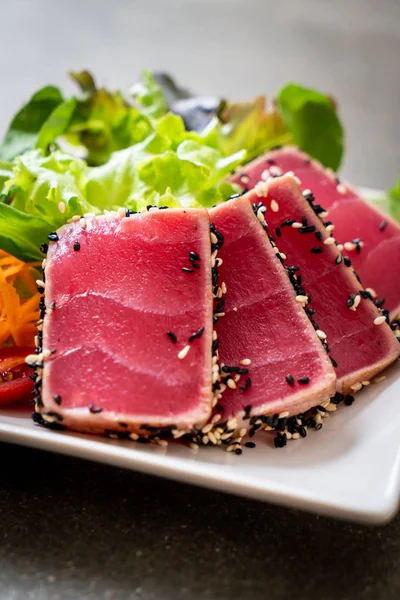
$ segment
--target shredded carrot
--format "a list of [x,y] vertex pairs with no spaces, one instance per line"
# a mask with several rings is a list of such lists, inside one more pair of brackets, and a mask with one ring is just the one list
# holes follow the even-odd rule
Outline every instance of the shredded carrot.
[[39,305],[40,295],[37,291],[35,269],[41,263],[25,263],[1,250],[0,251],[0,345],[10,342],[18,346],[32,346],[35,333],[35,323],[39,318]]

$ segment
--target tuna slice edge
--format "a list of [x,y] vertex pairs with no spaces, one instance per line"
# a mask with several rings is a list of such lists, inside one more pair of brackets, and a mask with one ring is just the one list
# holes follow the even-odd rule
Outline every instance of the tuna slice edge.
[[135,431],[144,435],[154,427],[173,427],[187,431],[197,424],[205,424],[211,412],[212,398],[211,363],[212,359],[213,309],[210,229],[208,213],[204,210],[169,209],[149,212],[128,217],[104,216],[86,220],[85,229],[77,222],[60,228],[57,241],[50,244],[45,270],[46,284],[45,302],[47,307],[43,327],[43,355],[56,351],[45,359],[40,403],[36,407],[46,423],[54,423],[80,431],[97,432],[118,432],[121,437]]
[[[245,408],[251,405],[251,413],[257,415],[272,415],[279,413],[297,414],[313,406],[327,402],[335,390],[335,376],[333,367],[302,306],[295,298],[296,294],[285,270],[280,262],[260,221],[255,215],[248,198],[243,197],[226,202],[210,211],[210,219],[224,236],[224,244],[218,255],[223,261],[219,269],[221,282],[226,284],[224,315],[216,325],[219,342],[219,354],[226,388],[219,403],[223,408],[223,416],[241,416]],[[241,375],[234,388],[229,387],[228,378],[231,384]]]
[[392,319],[400,314],[400,279],[397,275],[400,271],[400,224],[373,205],[365,201],[353,187],[337,178],[333,172],[295,147],[288,146],[267,153],[249,164],[233,178],[243,187],[250,189],[260,180],[266,169],[268,176],[271,168],[274,175],[292,171],[299,179],[302,190],[311,189],[318,203],[329,211],[329,219],[335,224],[335,236],[338,242],[346,245],[344,252],[351,260],[364,286],[373,289],[381,298],[385,298],[385,307],[390,311]]
[[298,267],[308,299],[307,309],[312,311],[321,336],[325,336],[337,374],[337,390],[341,393],[352,393],[394,361],[399,354],[399,345],[381,312],[366,295],[354,272],[350,261],[339,252],[329,226],[328,230],[318,215],[324,216],[324,212],[311,193],[307,192],[303,195],[293,175],[286,175],[267,179],[267,181],[259,182],[253,190],[245,195],[250,203],[262,203],[266,208],[265,218],[271,233],[276,236],[279,248],[287,257],[287,263]]

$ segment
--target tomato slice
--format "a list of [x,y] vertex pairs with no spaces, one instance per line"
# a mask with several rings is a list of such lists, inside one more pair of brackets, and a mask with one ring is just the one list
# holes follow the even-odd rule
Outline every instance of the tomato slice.
[[32,371],[25,363],[25,357],[29,354],[34,353],[34,349],[23,347],[9,347],[5,348],[0,348],[0,405],[6,405],[21,402],[27,402],[32,398],[33,382],[30,378]]

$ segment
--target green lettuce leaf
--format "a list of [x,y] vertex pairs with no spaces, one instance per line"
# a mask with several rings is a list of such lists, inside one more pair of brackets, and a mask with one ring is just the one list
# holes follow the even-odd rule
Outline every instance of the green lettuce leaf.
[[388,190],[388,209],[391,215],[400,222],[400,177],[399,177],[395,186]]
[[46,157],[40,149],[25,153],[16,159],[12,178],[7,181],[4,186],[4,192],[7,197],[6,203],[22,213],[26,213],[47,223],[48,230],[54,229],[62,225],[71,216],[85,212],[101,212],[96,206],[89,205],[85,196],[86,176],[88,168],[85,162],[73,158],[59,151],[54,152]]
[[168,204],[166,194],[173,206],[211,206],[221,202],[237,191],[237,187],[223,180],[224,176],[245,160],[245,152],[241,151],[228,157],[224,156],[221,151],[206,146],[203,139],[194,132],[185,132],[183,121],[179,116],[167,114],[158,121],[155,131],[142,142],[124,150],[114,153],[108,163],[89,170],[87,188],[87,200],[105,208],[107,203],[117,206],[127,206],[138,211],[149,203],[158,206]]
[[34,94],[28,102],[13,118],[0,147],[0,160],[11,160],[28,149],[34,148],[38,140],[41,128],[50,116],[53,111],[63,102],[63,97],[59,89],[53,86],[46,86]]
[[344,132],[335,108],[334,102],[328,97],[314,90],[305,88],[297,84],[292,83],[283,87],[278,93],[277,102],[284,121],[293,138],[295,144],[328,167],[336,171],[340,165],[342,159],[344,146]]
[[154,118],[158,118],[166,114],[168,110],[168,106],[162,89],[151,71],[146,70],[142,74],[140,80],[130,88],[130,93],[141,110],[146,114]]
[[0,203],[0,248],[22,260],[34,262],[33,261],[42,260],[43,256],[39,249],[42,242],[46,241],[48,235],[50,231],[48,223],[35,216],[19,211],[14,208],[3,203]]
[[[26,260],[37,259],[33,249],[46,239],[49,232],[58,228],[71,216],[88,212],[98,214],[105,210],[113,210],[124,206],[138,211],[149,204],[159,206],[211,206],[224,201],[239,188],[224,179],[235,167],[244,162],[246,154],[244,150],[226,157],[220,150],[206,145],[204,139],[195,132],[186,132],[181,118],[171,114],[167,114],[153,123],[153,132],[143,140],[124,149],[112,153],[110,158],[105,164],[90,168],[85,161],[55,149],[47,155],[40,149],[28,151],[17,158],[13,165],[12,176],[6,179],[3,190],[3,212],[0,218],[0,246]],[[34,234],[30,237],[25,235],[31,226]],[[9,220],[8,227],[2,227],[5,219]],[[11,244],[14,234],[19,243]],[[37,224],[36,228],[31,225],[36,218]]]
[[276,107],[267,108],[265,97],[260,96],[249,102],[235,103],[227,103],[218,117],[214,117],[201,134],[207,143],[219,149],[226,155],[235,153],[242,149],[246,150],[246,160],[251,160],[270,148],[277,145],[292,143],[293,139]]

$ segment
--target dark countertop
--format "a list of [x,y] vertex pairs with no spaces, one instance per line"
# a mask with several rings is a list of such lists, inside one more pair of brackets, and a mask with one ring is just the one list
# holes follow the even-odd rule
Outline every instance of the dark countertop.
[[[336,521],[48,453],[0,444],[0,600],[91,599],[95,600],[155,599],[216,600],[306,599],[317,600],[394,600],[400,598],[400,519],[385,527],[371,528]],[[113,0],[60,1],[50,0],[15,0],[0,7],[2,26],[0,129],[4,129],[14,107],[38,87],[47,82],[65,83],[64,72],[86,66],[98,73],[99,81],[122,86],[132,81],[143,66],[165,68],[199,91],[224,93],[241,99],[261,92],[271,92],[291,78],[335,93],[346,125],[348,150],[344,172],[353,182],[378,187],[389,186],[400,172],[400,33],[400,6],[397,0],[283,0],[276,2],[257,0]]]

